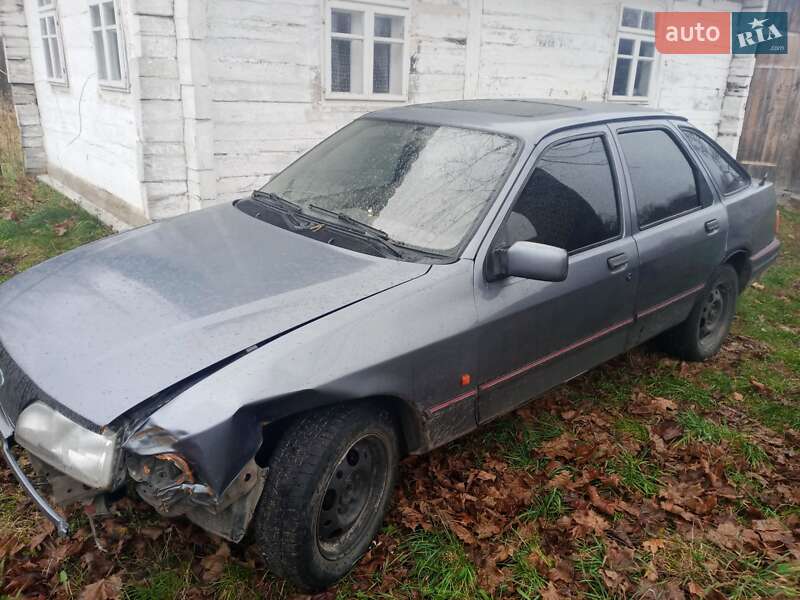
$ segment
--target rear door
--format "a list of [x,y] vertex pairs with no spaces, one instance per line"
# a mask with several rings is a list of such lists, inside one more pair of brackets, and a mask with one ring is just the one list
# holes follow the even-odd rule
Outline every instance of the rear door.
[[640,273],[636,299],[636,324],[631,333],[629,345],[634,346],[683,321],[715,269],[724,260],[728,225],[726,210],[716,197],[703,171],[695,162],[675,128],[667,122],[654,120],[631,125],[617,124],[611,126],[619,147],[631,202],[632,225],[640,263]]
[[[484,422],[518,406],[546,390],[624,351],[633,316],[638,258],[629,230],[626,192],[618,177],[619,159],[607,127],[600,125],[554,135],[542,141],[531,159],[534,164],[512,193],[514,200],[479,253],[475,268],[476,300],[480,322],[479,339],[479,422]],[[484,270],[486,256],[496,248],[507,247],[518,241],[530,241],[565,248],[569,253],[569,274],[564,282],[546,282],[514,277],[488,282]]]

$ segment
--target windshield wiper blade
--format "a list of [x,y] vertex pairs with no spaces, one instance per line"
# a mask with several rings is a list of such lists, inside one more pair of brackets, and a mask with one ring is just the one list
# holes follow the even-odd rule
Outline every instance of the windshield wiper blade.
[[360,221],[343,212],[338,212],[313,204],[308,204],[308,207],[312,209],[337,218],[342,221],[363,229],[367,232],[374,234],[384,240],[388,240],[389,236],[385,231]]
[[320,212],[335,217],[341,221],[350,224],[345,229],[352,232],[365,234],[366,239],[378,243],[391,254],[398,258],[402,258],[403,254],[394,247],[394,242],[389,237],[387,233],[381,230],[359,221],[344,213],[333,211],[310,203],[307,207]]
[[258,200],[267,200],[280,205],[294,212],[302,212],[302,207],[299,205],[274,193],[261,190],[253,190],[252,194],[252,198]]

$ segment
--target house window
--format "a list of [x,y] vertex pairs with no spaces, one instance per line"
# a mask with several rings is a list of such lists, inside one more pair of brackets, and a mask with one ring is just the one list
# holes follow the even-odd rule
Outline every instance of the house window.
[[61,38],[60,25],[56,8],[55,0],[37,0],[39,12],[40,26],[47,77],[51,82],[60,83],[67,83],[66,66]]
[[89,6],[93,40],[97,65],[98,79],[101,83],[114,86],[125,86],[124,51],[120,32],[117,8],[115,0],[99,2],[91,2]]
[[331,98],[379,99],[402,100],[406,97],[408,71],[407,64],[407,9],[399,8],[350,2],[330,2],[328,6],[327,33],[327,95]]
[[655,14],[651,11],[628,7],[622,7],[618,36],[616,42],[613,76],[611,78],[610,95],[612,99],[645,100],[649,97],[655,69]]

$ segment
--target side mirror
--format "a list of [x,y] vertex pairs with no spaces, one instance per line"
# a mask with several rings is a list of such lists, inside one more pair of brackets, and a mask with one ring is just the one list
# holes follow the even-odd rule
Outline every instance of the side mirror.
[[487,278],[491,281],[497,280],[510,276],[514,276],[529,279],[554,282],[564,281],[567,277],[569,264],[568,253],[563,249],[552,246],[530,242],[520,241],[507,248],[498,249],[494,251],[487,266]]

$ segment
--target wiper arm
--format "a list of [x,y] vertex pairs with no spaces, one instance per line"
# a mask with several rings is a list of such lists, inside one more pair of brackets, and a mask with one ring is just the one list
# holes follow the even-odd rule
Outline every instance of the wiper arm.
[[335,217],[341,221],[350,224],[346,229],[350,231],[357,229],[361,230],[361,233],[367,234],[366,238],[379,244],[391,254],[399,259],[404,256],[394,247],[394,243],[386,232],[359,221],[344,213],[333,211],[310,203],[307,207],[320,212]]
[[301,206],[274,193],[261,190],[254,190],[252,193],[252,198],[258,200],[267,200],[280,205],[294,212],[302,212],[302,208]]
[[385,231],[360,221],[343,212],[338,212],[313,204],[308,204],[308,207],[312,209],[337,218],[342,221],[350,224],[359,228],[363,228],[367,232],[369,232],[379,237],[384,240],[388,240],[389,236]]

